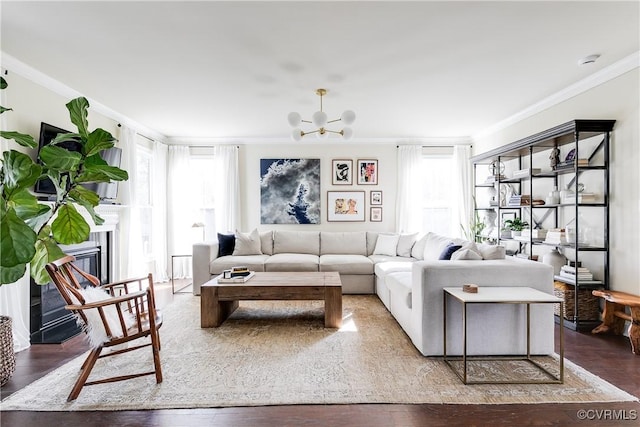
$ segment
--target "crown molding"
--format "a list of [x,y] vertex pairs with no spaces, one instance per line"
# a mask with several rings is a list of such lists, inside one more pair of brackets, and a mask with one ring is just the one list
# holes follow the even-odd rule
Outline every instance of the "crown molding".
[[608,81],[618,77],[640,66],[640,51],[637,51],[632,54],[589,76],[548,97],[501,121],[473,135],[470,139],[475,140],[490,135],[517,123],[534,115],[602,84]]
[[471,143],[471,139],[465,136],[455,137],[402,138],[356,138],[346,141],[330,138],[319,140],[321,139],[311,138],[297,142],[287,138],[234,137],[186,137],[168,137],[165,142],[170,145],[206,146],[215,145],[272,145],[277,144],[284,145],[307,146],[320,145],[324,146],[337,145],[412,145],[435,146],[467,145]]
[[85,96],[90,104],[90,109],[121,124],[133,129],[137,132],[151,139],[163,142],[167,139],[166,136],[131,119],[99,102],[84,95],[72,88],[24,63],[12,56],[4,52],[0,52],[2,60],[2,68],[25,78],[65,98],[74,99],[78,97]]

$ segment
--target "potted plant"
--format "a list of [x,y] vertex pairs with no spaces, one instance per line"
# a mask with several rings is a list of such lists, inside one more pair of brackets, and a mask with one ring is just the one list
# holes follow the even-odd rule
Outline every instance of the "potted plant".
[[[0,223],[1,239],[0,285],[15,282],[24,275],[28,263],[31,276],[37,284],[49,283],[49,278],[43,266],[65,255],[58,244],[70,245],[85,242],[89,236],[90,226],[76,206],[84,208],[97,226],[105,222],[93,209],[99,204],[99,196],[81,185],[87,183],[121,181],[129,179],[127,172],[117,167],[109,166],[100,155],[100,151],[113,147],[116,140],[108,131],[98,128],[89,132],[87,119],[89,103],[85,97],[79,97],[66,104],[72,122],[78,132],[58,135],[49,145],[42,147],[39,154],[40,164],[26,154],[13,150],[3,152],[0,161]],[[42,204],[30,190],[37,181],[48,177],[55,185],[56,193],[52,202]],[[1,138],[11,139],[23,147],[35,149],[38,144],[30,135],[12,131],[0,131]],[[80,152],[70,151],[58,144],[71,141],[80,144]],[[0,77],[0,90],[7,87],[6,79]],[[9,108],[0,107],[0,113],[7,112]]]
[[506,229],[511,230],[511,236],[513,237],[521,235],[522,230],[529,226],[528,222],[522,220],[518,217],[504,221],[504,225]]

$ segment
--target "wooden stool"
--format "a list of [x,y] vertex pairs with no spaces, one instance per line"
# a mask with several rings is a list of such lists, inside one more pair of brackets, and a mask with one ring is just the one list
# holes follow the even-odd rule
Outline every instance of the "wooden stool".
[[[602,324],[592,330],[593,334],[610,332],[614,334],[619,335],[623,333],[625,319],[631,322],[628,332],[633,354],[640,355],[640,296],[630,294],[622,292],[606,290],[593,290],[592,295],[605,299],[605,306],[603,314]],[[629,307],[630,311],[630,315],[626,313],[625,307]]]

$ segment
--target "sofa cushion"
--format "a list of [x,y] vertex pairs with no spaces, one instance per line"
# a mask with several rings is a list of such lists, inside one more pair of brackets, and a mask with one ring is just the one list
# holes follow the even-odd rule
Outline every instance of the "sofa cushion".
[[506,255],[506,249],[504,246],[496,245],[482,244],[478,244],[477,247],[482,256],[484,260],[494,260],[505,259]]
[[416,239],[419,233],[414,233],[412,234],[401,234],[398,241],[397,248],[397,255],[404,257],[411,257],[412,248],[416,242]]
[[296,253],[277,253],[267,258],[264,264],[265,271],[289,272],[302,271],[319,271],[319,257],[316,255]]
[[435,233],[429,232],[426,236],[426,241],[424,249],[423,258],[426,261],[434,260],[438,260],[440,256],[446,247],[451,243],[453,243],[453,239],[449,237],[439,235]]
[[363,255],[337,254],[320,255],[320,271],[327,272],[336,271],[342,274],[361,275],[371,275],[374,271],[374,263],[368,258]]
[[367,250],[366,254],[369,255],[373,254],[375,247],[377,239],[379,233],[377,232],[372,232],[368,231],[367,233],[366,231],[366,242]]
[[426,234],[421,237],[417,239],[412,248],[411,252],[411,256],[416,259],[421,260],[423,260],[424,254],[424,249],[426,244],[427,236]]
[[261,232],[259,233],[261,242],[261,250],[263,254],[268,255],[272,255],[273,253],[273,231],[264,231],[266,232]]
[[273,254],[309,254],[319,256],[320,252],[320,233],[316,231],[288,231],[276,230],[274,233],[274,241]]
[[232,256],[248,255],[262,255],[261,246],[261,242],[258,230],[254,229],[251,233],[243,233],[236,230],[235,243],[235,247]]
[[232,255],[235,247],[235,234],[225,234],[217,233],[219,243],[218,250],[218,257],[226,256],[228,255]]
[[366,250],[366,232],[320,232],[320,255],[331,254],[340,254],[365,255],[367,254]]
[[385,282],[390,292],[390,299],[394,300],[402,301],[408,308],[412,308],[412,275],[411,271],[403,271],[401,272],[393,272],[388,274],[385,279]]
[[375,264],[381,263],[392,262],[403,262],[401,261],[411,262],[415,261],[415,259],[395,256],[381,255],[370,255],[368,258]]
[[394,272],[406,272],[412,270],[412,259],[408,258],[402,258],[402,260],[396,261],[382,262],[376,263],[374,269],[374,273],[379,277],[384,277],[388,274]]
[[395,234],[379,234],[377,239],[375,248],[372,255],[382,255],[395,256],[397,251],[397,244],[399,239],[399,235]]
[[231,255],[214,259],[209,266],[209,270],[211,274],[216,275],[222,274],[223,271],[236,266],[247,266],[252,271],[257,271],[261,272],[264,271],[264,262],[270,257],[267,255],[255,255],[235,256]]
[[459,249],[451,255],[451,260],[482,260],[483,258],[475,242],[468,242]]

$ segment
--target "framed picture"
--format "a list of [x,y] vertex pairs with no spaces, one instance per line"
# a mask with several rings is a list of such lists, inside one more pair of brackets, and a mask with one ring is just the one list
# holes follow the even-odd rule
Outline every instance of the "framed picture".
[[327,191],[327,221],[347,221],[351,222],[358,221],[365,221],[365,191]]
[[358,178],[357,183],[363,185],[378,185],[378,159],[358,159],[357,162],[357,170]]
[[514,212],[501,212],[501,227],[505,227],[504,226],[505,221],[510,220],[515,220],[516,216],[516,213]]
[[332,185],[352,185],[353,171],[353,160],[347,159],[336,159],[332,161]]
[[374,206],[375,205],[382,205],[382,191],[371,191],[370,194],[370,205]]
[[370,221],[373,222],[381,222],[382,220],[382,207],[371,207],[370,210]]

